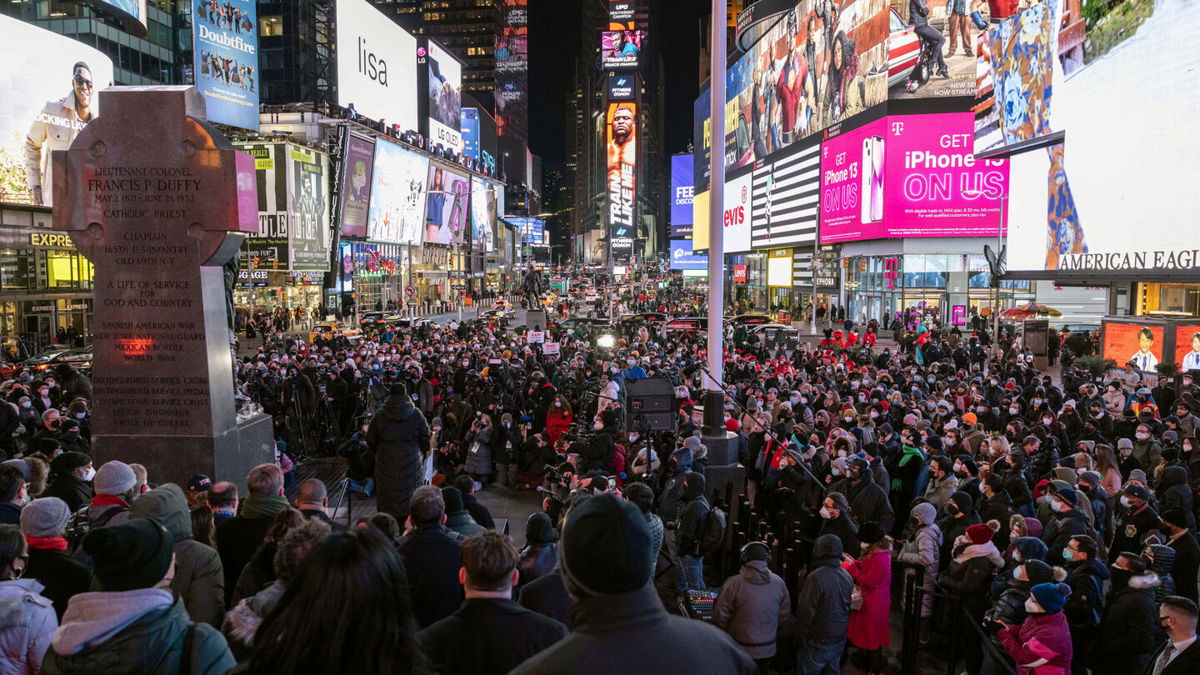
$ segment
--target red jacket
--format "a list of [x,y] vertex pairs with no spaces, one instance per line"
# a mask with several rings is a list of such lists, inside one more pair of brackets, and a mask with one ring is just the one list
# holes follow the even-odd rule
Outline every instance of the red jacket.
[[564,406],[562,409],[552,409],[547,415],[546,423],[547,427],[547,437],[551,446],[554,446],[571,425],[573,420],[569,408]]
[[989,14],[992,19],[1003,19],[1013,15],[1016,11],[1018,6],[1017,0],[988,0]]
[[891,558],[887,551],[877,550],[864,560],[842,563],[844,567],[859,587],[863,596],[863,604],[861,609],[851,612],[847,637],[851,644],[863,649],[871,650],[890,645],[890,608]]
[[1000,631],[998,636],[1004,648],[1016,663],[1018,675],[1065,675],[1071,672],[1072,654],[1072,644],[1068,624],[1062,611],[1049,614],[1029,615],[1021,626],[1010,626]]

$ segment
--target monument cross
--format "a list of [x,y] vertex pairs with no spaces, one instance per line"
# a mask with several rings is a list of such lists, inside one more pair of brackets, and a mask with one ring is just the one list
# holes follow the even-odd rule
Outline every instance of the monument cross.
[[54,229],[68,232],[77,247],[94,264],[93,453],[96,466],[113,458],[147,465],[152,482],[184,482],[198,472],[241,485],[249,467],[274,459],[269,417],[260,415],[239,425],[235,415],[231,349],[222,266],[236,254],[246,232],[258,231],[254,158],[239,152],[205,120],[204,98],[191,86],[111,87],[99,93],[102,114],[82,131],[68,150],[53,154]]

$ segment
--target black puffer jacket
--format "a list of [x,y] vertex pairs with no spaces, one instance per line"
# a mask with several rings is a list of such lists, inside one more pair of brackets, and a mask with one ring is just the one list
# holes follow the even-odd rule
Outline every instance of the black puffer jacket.
[[1194,514],[1192,491],[1187,483],[1188,471],[1183,466],[1173,465],[1164,468],[1157,492],[1161,513],[1173,507],[1182,508],[1186,516],[1189,531],[1195,532],[1197,526]]
[[684,504],[679,526],[676,535],[677,546],[681,555],[696,556],[701,555],[701,545],[704,533],[704,528],[710,509],[708,502],[704,496],[705,486],[704,476],[696,472],[690,471],[685,474],[684,481]]
[[402,523],[408,518],[411,497],[419,482],[422,455],[429,447],[431,435],[429,427],[422,413],[416,409],[407,395],[391,395],[387,400],[381,412],[373,418],[368,429],[367,442],[376,454],[375,473],[379,511],[390,513]]
[[836,535],[826,534],[819,537],[815,543],[810,568],[799,594],[796,617],[797,621],[796,638],[803,640],[827,640],[840,639],[846,636],[849,624],[850,602],[853,589],[853,580],[841,566],[843,551],[841,540]]

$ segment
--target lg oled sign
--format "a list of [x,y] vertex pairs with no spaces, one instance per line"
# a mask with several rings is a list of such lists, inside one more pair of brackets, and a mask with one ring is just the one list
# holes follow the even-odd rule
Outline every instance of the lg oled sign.
[[416,53],[417,40],[365,0],[337,0],[338,103],[345,108],[353,104],[357,112],[369,118],[399,125],[402,130],[418,130]]

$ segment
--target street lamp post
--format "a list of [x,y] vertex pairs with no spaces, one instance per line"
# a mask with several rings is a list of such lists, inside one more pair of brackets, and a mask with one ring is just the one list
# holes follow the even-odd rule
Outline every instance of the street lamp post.
[[705,379],[704,417],[703,432],[705,436],[725,438],[725,428],[723,423],[724,393],[721,381],[723,376],[724,255],[723,220],[725,109],[726,25],[726,0],[712,0],[712,15],[710,29],[710,81],[711,85],[710,118],[710,195],[708,267],[709,283],[707,330],[707,373]]

